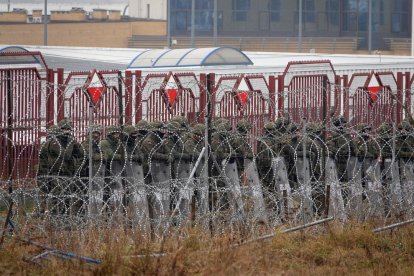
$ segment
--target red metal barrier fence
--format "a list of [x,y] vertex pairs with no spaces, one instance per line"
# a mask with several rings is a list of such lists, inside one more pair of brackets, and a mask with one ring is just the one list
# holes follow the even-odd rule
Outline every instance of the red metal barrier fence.
[[[9,171],[13,169],[13,177],[18,178],[27,178],[35,175],[39,144],[44,140],[46,128],[66,117],[72,118],[76,131],[76,137],[80,140],[84,139],[89,123],[88,117],[89,97],[84,91],[91,86],[102,91],[100,102],[94,108],[94,123],[103,125],[134,124],[140,120],[155,121],[153,120],[167,121],[172,117],[178,115],[187,117],[192,123],[203,122],[207,98],[207,74],[181,73],[170,72],[144,75],[142,71],[107,71],[73,72],[65,73],[63,69],[16,68],[0,69],[0,134],[1,178],[7,180]],[[234,126],[240,119],[247,119],[253,124],[252,137],[261,136],[264,123],[275,120],[279,116],[288,116],[297,123],[301,123],[304,118],[308,121],[321,121],[332,109],[335,114],[344,114],[352,127],[360,123],[369,123],[376,127],[383,122],[400,122],[412,106],[411,88],[414,82],[414,76],[407,72],[391,72],[381,73],[369,72],[338,76],[329,60],[314,62],[290,62],[282,74],[240,74],[226,75],[212,74],[210,86],[212,94],[214,116],[229,118]],[[9,151],[9,137],[13,151]],[[7,162],[11,156],[14,163]],[[8,103],[8,93],[12,94]],[[325,106],[322,99],[326,99]]]

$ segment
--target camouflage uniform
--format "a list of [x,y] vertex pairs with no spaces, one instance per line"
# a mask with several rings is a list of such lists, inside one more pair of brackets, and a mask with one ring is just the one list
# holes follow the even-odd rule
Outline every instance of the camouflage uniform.
[[257,158],[258,160],[259,173],[264,185],[265,185],[273,190],[274,180],[274,174],[272,170],[272,161],[276,156],[279,149],[276,137],[276,126],[274,122],[270,122],[265,124],[264,129],[264,134],[259,141]]
[[332,136],[327,140],[327,145],[329,152],[329,157],[332,157],[334,159],[337,166],[339,180],[342,182],[347,182],[353,177],[348,175],[347,170],[351,157],[355,157],[357,153],[357,148],[356,144],[349,134],[346,131],[346,120],[342,115],[333,119],[333,127]]
[[101,126],[92,126],[92,151],[91,155],[92,159],[92,181],[93,182],[89,183],[89,139],[85,140],[82,144],[82,148],[85,153],[85,162],[83,172],[83,178],[85,183],[88,188],[88,195],[89,199],[88,208],[88,213],[90,217],[94,217],[102,213],[103,204],[104,196],[104,190],[105,184],[104,180],[105,174],[105,167],[106,163],[102,160],[103,155],[100,147],[102,128]]
[[47,181],[47,186],[42,190],[50,195],[50,210],[55,214],[78,215],[82,210],[83,201],[85,192],[85,187],[79,178],[84,160],[83,153],[80,146],[71,133],[72,129],[72,125],[69,120],[65,119],[58,123],[55,135],[51,134],[48,141],[44,144],[40,152],[39,159],[43,160],[39,168],[42,175],[48,175],[51,181]]
[[[306,125],[306,135],[296,143],[295,149],[297,158],[295,161],[297,178],[300,185],[302,185],[301,189],[306,202],[304,210],[305,214],[305,221],[311,220],[312,212],[312,207],[321,214],[324,208],[325,188],[322,181],[323,167],[325,166],[323,157],[323,147],[325,146],[321,138],[322,125],[315,123],[310,123]],[[303,151],[303,144],[305,144],[305,148],[306,152]]]
[[171,163],[173,162],[173,158],[171,154],[171,148],[168,147],[166,138],[164,140],[164,127],[163,123],[155,121],[150,124],[150,131],[140,146],[145,158],[149,164],[149,169],[151,176],[151,180],[150,184],[151,189],[150,208],[150,216],[153,218],[155,231],[158,235],[162,235],[167,223],[168,218],[169,220],[171,197],[170,187],[171,171]]
[[174,210],[179,210],[179,212],[176,223],[180,224],[185,222],[188,219],[190,211],[190,204],[193,194],[193,183],[188,184],[191,167],[191,155],[184,146],[185,141],[188,136],[189,127],[184,117],[174,117],[171,121],[166,124],[166,133],[164,137],[166,147],[170,150],[169,154],[172,158],[171,167],[171,184],[173,196],[173,206],[179,205],[178,207],[174,207]]
[[[143,154],[139,145],[139,143],[142,139],[139,128],[131,125],[124,126],[124,134],[125,132],[124,140],[126,151],[126,162],[125,173],[127,200],[127,209],[128,217],[131,221],[134,228],[138,228],[142,234],[148,237],[150,233],[149,216],[149,210],[147,198],[147,194],[144,177],[143,165],[142,165],[144,158]],[[146,126],[145,123],[141,123],[140,127]]]
[[[215,171],[215,176],[223,176],[217,184],[217,186],[221,187],[225,186],[228,199],[228,202],[219,202],[219,204],[229,204],[232,211],[232,218],[238,221],[244,220],[244,208],[241,191],[240,182],[236,160],[239,156],[232,146],[231,125],[227,119],[218,119],[213,122],[214,130],[212,137],[211,145],[213,158],[217,161],[215,168],[221,171]],[[221,195],[220,199],[224,199]]]
[[122,138],[122,131],[120,127],[114,126],[110,126],[107,130],[107,135],[106,139],[101,140],[100,146],[103,154],[103,159],[106,163],[106,170],[105,174],[106,182],[104,198],[104,202],[107,203],[110,214],[115,217],[115,220],[119,220],[122,215],[123,209],[123,199],[124,195],[123,178],[126,162],[126,156],[125,147]]
[[[239,175],[242,181],[242,186],[248,186],[249,193],[244,193],[245,197],[245,204],[247,208],[252,210],[253,220],[265,223],[267,222],[267,217],[265,211],[266,211],[264,201],[262,187],[259,177],[256,162],[254,159],[253,149],[254,145],[248,134],[252,126],[248,121],[241,120],[237,124],[237,136],[232,142],[232,146],[235,152],[237,164],[239,171]],[[249,205],[252,205],[251,209]]]

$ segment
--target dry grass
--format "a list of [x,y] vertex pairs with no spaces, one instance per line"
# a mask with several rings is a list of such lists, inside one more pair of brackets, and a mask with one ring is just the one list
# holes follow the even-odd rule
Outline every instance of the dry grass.
[[[21,243],[15,238],[8,238],[0,252],[0,275],[14,274],[65,275],[71,274],[122,275],[138,274],[143,275],[184,275],[189,274],[212,275],[253,275],[274,274],[297,275],[305,274],[328,275],[339,274],[398,275],[412,275],[414,271],[414,227],[405,227],[396,231],[379,234],[372,234],[370,225],[354,225],[343,228],[331,224],[327,227],[320,227],[290,234],[279,234],[271,240],[253,243],[237,247],[231,247],[235,242],[235,235],[222,235],[212,238],[204,236],[194,231],[185,238],[170,238],[161,243],[147,243],[138,235],[134,235],[123,230],[115,231],[93,231],[86,231],[77,235],[65,233],[51,235],[48,240],[40,239],[37,241],[101,260],[102,264],[89,266],[79,261],[65,261],[58,259],[43,261],[38,265],[27,260],[43,251],[38,248]],[[159,252],[160,250],[170,254],[159,258],[148,256],[141,258],[136,256],[150,252]]]

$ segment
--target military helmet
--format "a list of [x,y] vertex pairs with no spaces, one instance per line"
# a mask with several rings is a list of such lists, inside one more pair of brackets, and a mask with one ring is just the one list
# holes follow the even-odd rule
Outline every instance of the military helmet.
[[102,133],[102,126],[98,125],[93,125],[91,129],[92,129],[92,132],[97,132]]
[[276,129],[276,124],[273,122],[269,122],[265,124],[264,127],[265,131],[269,133],[274,132]]
[[131,125],[125,125],[123,131],[124,129],[124,132],[128,135],[130,135],[134,133],[137,133],[138,129],[135,126]]
[[205,125],[203,124],[197,124],[193,127],[192,132],[192,133],[197,135],[200,136],[204,136],[205,132]]
[[276,120],[275,125],[276,123],[276,128],[279,128],[277,129],[284,127],[286,128],[290,123],[290,121],[288,117],[280,117]]
[[59,134],[60,130],[60,129],[57,125],[54,125],[50,126],[47,130],[47,135],[49,135],[53,136]]
[[238,122],[236,126],[237,130],[240,131],[244,132],[250,130],[252,128],[252,124],[246,120],[242,120]]
[[150,128],[150,124],[145,120],[141,120],[136,124],[136,128],[140,130],[148,130]]
[[107,134],[110,135],[114,133],[121,133],[121,128],[118,126],[109,126],[107,129]]
[[188,129],[189,127],[189,122],[187,118],[182,116],[177,116],[173,117],[170,121],[170,122],[174,122],[174,123],[178,124],[179,128],[181,128]]
[[316,132],[320,132],[322,129],[322,125],[319,123],[313,122],[306,124],[306,131],[316,133]]
[[390,123],[387,123],[385,122],[383,123],[379,126],[378,131],[381,134],[388,134],[392,131],[392,127]]
[[227,119],[221,118],[220,118],[215,121],[214,120],[213,127],[218,131],[231,131],[232,127],[230,123]]
[[57,126],[61,129],[64,130],[62,129],[67,129],[72,130],[73,128],[72,121],[69,119],[65,118],[60,121],[59,122]]
[[372,129],[370,125],[366,124],[359,124],[357,127],[357,131],[360,132],[367,132],[372,130],[370,129]]
[[154,121],[150,123],[149,124],[150,129],[155,131],[157,130],[161,130],[164,126],[164,124],[162,122],[158,121]]

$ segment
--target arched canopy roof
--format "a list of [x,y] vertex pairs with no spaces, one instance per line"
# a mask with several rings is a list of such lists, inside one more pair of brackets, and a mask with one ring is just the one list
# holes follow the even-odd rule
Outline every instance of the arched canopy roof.
[[201,48],[179,49],[165,49],[147,50],[139,54],[132,60],[128,66],[128,68],[143,68],[166,67],[204,66],[235,65],[253,65],[253,62],[243,53],[237,49],[226,47],[220,47],[216,48]]
[[30,66],[35,67],[41,69],[47,69],[47,66],[40,52],[31,52],[24,48],[19,46],[3,46],[5,47],[0,46],[0,68],[21,67],[26,67]]

